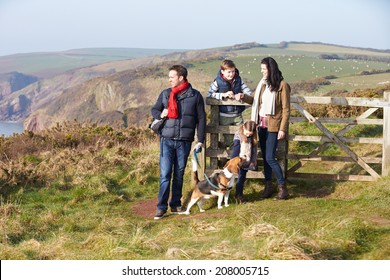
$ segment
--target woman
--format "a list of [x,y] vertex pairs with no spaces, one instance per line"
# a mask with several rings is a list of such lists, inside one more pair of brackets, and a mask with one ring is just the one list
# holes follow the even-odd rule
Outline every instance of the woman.
[[261,198],[269,198],[274,194],[275,190],[272,184],[272,173],[273,171],[277,179],[279,192],[275,199],[280,200],[288,199],[289,194],[287,189],[286,182],[283,172],[276,158],[276,152],[278,140],[285,138],[287,133],[290,114],[290,86],[284,80],[281,72],[276,61],[271,57],[266,57],[261,62],[261,70],[263,77],[258,85],[254,96],[243,96],[243,101],[252,105],[252,113],[251,118],[258,126],[258,131],[260,146],[264,162],[265,188]]

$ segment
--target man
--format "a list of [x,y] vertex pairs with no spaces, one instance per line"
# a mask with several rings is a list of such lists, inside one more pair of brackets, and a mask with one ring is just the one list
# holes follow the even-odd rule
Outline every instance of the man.
[[172,87],[162,91],[151,111],[153,118],[157,119],[166,118],[167,119],[160,133],[160,184],[158,198],[157,210],[154,219],[158,220],[164,217],[167,213],[172,173],[173,172],[171,200],[169,202],[170,209],[172,214],[178,214],[181,210],[181,202],[184,172],[189,154],[191,150],[191,145],[194,139],[196,129],[198,141],[195,148],[203,147],[205,137],[206,117],[203,96],[187,82],[187,77],[188,73],[186,68],[180,65],[174,65],[169,70],[169,82]]

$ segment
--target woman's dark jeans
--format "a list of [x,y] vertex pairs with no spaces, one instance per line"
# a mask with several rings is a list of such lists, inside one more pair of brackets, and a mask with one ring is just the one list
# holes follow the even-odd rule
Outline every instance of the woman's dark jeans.
[[264,173],[266,182],[272,180],[272,173],[273,171],[277,179],[278,185],[285,184],[285,179],[281,168],[276,158],[276,151],[278,142],[277,138],[278,132],[268,132],[268,128],[259,128],[258,132],[261,151],[264,162]]

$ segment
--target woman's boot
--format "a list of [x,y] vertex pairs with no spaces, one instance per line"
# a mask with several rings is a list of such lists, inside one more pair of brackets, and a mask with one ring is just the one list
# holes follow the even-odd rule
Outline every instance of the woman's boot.
[[267,181],[266,183],[265,181],[265,187],[263,192],[261,196],[262,199],[270,198],[275,192],[275,189],[271,181]]
[[287,200],[289,196],[287,188],[286,183],[282,184],[279,184],[278,186],[278,190],[279,190],[278,194],[275,198],[275,200]]

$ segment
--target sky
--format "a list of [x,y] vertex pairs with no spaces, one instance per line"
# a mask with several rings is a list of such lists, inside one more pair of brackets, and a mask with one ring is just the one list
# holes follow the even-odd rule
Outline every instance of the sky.
[[381,49],[390,49],[390,0],[276,0],[142,0],[0,0],[0,56],[20,53],[58,51],[82,48],[99,48],[104,47],[125,48],[180,49],[201,49],[226,46],[249,42],[255,42],[263,44],[277,43],[284,41],[321,42],[346,46]]

